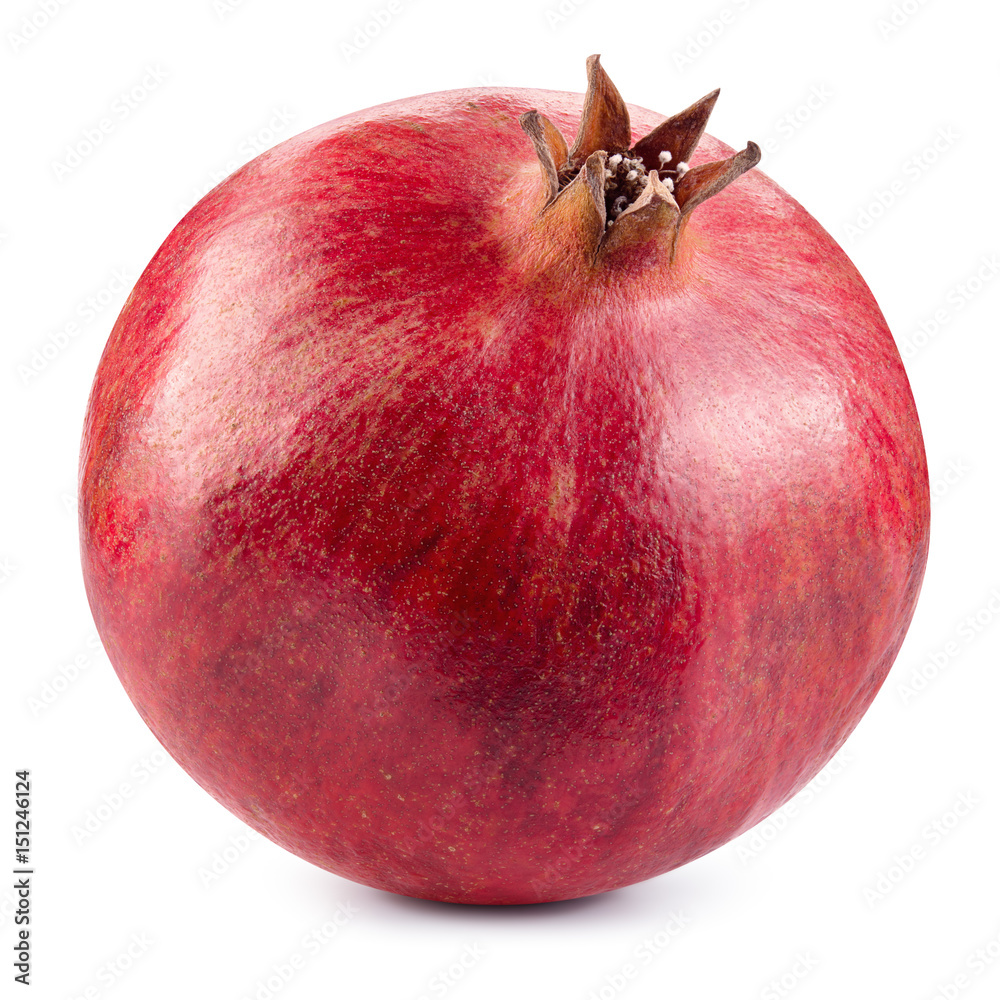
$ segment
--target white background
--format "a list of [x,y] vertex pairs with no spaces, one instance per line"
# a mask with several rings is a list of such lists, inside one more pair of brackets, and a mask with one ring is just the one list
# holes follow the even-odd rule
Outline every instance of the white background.
[[[690,0],[686,4],[553,0],[400,0],[364,48],[344,49],[383,1],[324,3],[317,0],[5,1],[0,17],[3,109],[0,220],[4,482],[0,545],[4,678],[0,825],[13,829],[13,770],[31,767],[34,792],[33,995],[46,998],[418,998],[610,998],[992,998],[1000,994],[1000,813],[997,655],[1000,648],[1000,548],[997,530],[997,163],[998,15],[986,0],[842,0],[838,4],[780,0]],[[132,283],[181,214],[216,181],[265,146],[351,110],[422,92],[485,84],[583,90],[585,56],[596,51],[626,99],[669,115],[718,85],[723,89],[709,132],[738,147],[751,137],[765,146],[762,168],[802,202],[844,246],[874,290],[904,355],[922,420],[935,494],[930,562],[915,621],[885,687],[836,762],[781,815],[699,861],[652,881],[600,897],[537,907],[469,908],[402,899],[325,874],[247,831],[164,755],[128,701],[96,641],[79,569],[74,491],[86,396],[106,337]],[[12,978],[12,893],[6,876],[0,884],[4,994]],[[104,117],[114,125],[88,154],[86,136]],[[13,869],[12,836],[0,856]]]

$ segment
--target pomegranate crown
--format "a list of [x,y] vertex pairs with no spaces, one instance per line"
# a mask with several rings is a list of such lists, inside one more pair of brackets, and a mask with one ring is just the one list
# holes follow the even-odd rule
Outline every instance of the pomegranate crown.
[[725,159],[690,167],[688,161],[697,147],[719,94],[718,89],[666,120],[631,147],[631,124],[626,104],[594,54],[587,59],[588,84],[579,128],[571,149],[554,123],[534,108],[519,116],[520,124],[534,145],[547,189],[541,213],[568,213],[584,226],[594,258],[615,246],[661,236],[669,242],[671,258],[684,223],[695,207],[717,193],[760,161],[760,146],[748,141],[746,148]]

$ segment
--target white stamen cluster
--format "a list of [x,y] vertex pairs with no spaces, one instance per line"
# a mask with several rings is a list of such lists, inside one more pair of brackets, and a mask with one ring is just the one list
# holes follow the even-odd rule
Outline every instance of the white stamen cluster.
[[[608,158],[604,187],[606,203],[607,225],[611,226],[614,222],[641,194],[649,182],[649,176],[641,159],[625,153],[616,153]],[[663,150],[658,156],[661,171],[670,170],[667,166],[673,156],[669,150]],[[673,178],[663,177],[660,181],[672,192],[674,188]],[[682,162],[677,167],[678,178],[687,170],[687,164]]]
[[641,194],[650,179],[640,158],[627,154],[617,153],[607,158],[607,171],[604,184],[608,225],[612,224]]

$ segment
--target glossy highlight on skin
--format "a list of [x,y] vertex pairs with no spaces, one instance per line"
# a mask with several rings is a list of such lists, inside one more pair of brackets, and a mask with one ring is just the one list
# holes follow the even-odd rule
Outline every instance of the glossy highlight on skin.
[[[693,211],[673,253],[653,234],[594,261],[566,214],[545,211],[545,178],[518,116],[536,108],[570,137],[581,119],[580,94],[480,87],[425,95],[352,114],[292,138],[244,166],[200,201],[169,235],[129,296],[100,363],[87,413],[80,472],[82,554],[88,597],[111,661],[142,718],[177,761],[236,816],[292,852],[346,878],[406,895],[468,903],[530,903],[589,895],[650,878],[702,855],[756,824],[808,782],[836,752],[870,704],[898,651],[916,603],[927,554],[930,493],[918,419],[900,358],[874,298],[846,255],[807,212],[760,171],[751,170]],[[705,134],[690,164],[723,159],[734,151]],[[629,104],[633,144],[663,119]]]

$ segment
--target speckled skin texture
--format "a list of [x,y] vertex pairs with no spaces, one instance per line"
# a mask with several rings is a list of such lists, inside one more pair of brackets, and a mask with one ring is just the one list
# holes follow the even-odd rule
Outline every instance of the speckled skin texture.
[[[120,679],[155,736],[202,786],[252,827],[309,861],[353,880],[412,896],[473,903],[520,903],[578,897],[644,880],[705,854],[758,822],[806,783],[842,745],[883,682],[914,611],[928,546],[929,492],[919,424],[900,358],[868,287],[829,235],[787,194],[755,169],[693,212],[672,264],[656,241],[628,247],[593,268],[570,232],[539,220],[542,174],[517,114],[535,106],[572,138],[580,116],[581,94],[488,88],[432,94],[371,109],[312,129],[254,160],[206,196],[169,235],[127,301],[101,361],[87,415],[81,463],[81,529],[85,581],[98,628]],[[634,142],[663,117],[630,105]],[[731,149],[705,135],[693,163],[727,156]]]

